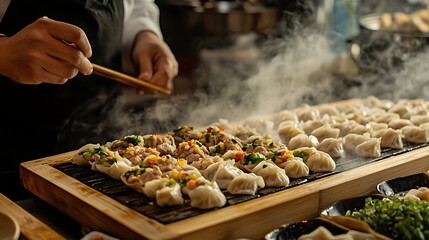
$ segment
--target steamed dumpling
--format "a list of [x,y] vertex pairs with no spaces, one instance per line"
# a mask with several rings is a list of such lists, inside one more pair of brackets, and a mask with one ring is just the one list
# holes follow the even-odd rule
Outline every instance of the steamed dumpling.
[[155,197],[156,199],[156,203],[157,205],[162,207],[167,206],[172,206],[181,205],[185,202],[184,201],[181,191],[181,188],[179,184],[174,181],[170,180],[166,186],[156,191]]
[[315,136],[311,135],[309,136],[303,133],[304,134],[299,134],[295,136],[289,141],[288,148],[293,150],[301,147],[316,147],[319,143],[318,139]]
[[91,169],[97,171],[104,173],[108,175],[117,180],[120,180],[123,173],[131,169],[132,164],[128,159],[121,157],[117,151],[113,152],[104,147],[100,147],[102,148],[104,153],[92,163]]
[[327,138],[338,138],[340,133],[340,130],[335,128],[333,128],[329,125],[327,124],[323,126],[318,128],[313,131],[312,131],[311,135],[314,135],[319,141],[320,142]]
[[292,138],[300,134],[303,134],[304,132],[304,131],[297,127],[292,125],[287,125],[283,127],[278,129],[278,134],[283,143],[287,145]]
[[345,152],[343,147],[343,143],[342,139],[331,138],[327,138],[323,140],[317,147],[318,150],[321,151],[328,153],[331,157],[336,158],[341,158],[345,156]]
[[400,130],[395,130],[391,128],[387,128],[389,129],[381,129],[377,131],[375,131],[372,135],[377,138],[381,138],[381,141],[380,146],[383,148],[401,149],[403,148],[403,144]]
[[351,134],[347,134],[343,139],[343,146],[345,150],[353,153],[355,152],[356,146],[370,139],[370,135],[368,134],[361,135],[353,133],[349,133]]
[[217,207],[223,207],[226,203],[226,197],[221,191],[216,182],[211,182],[201,177],[192,182],[188,182],[187,186],[188,190],[188,194],[191,200],[191,206],[196,208],[203,209],[209,209]]
[[380,146],[381,141],[380,138],[371,138],[355,147],[355,151],[358,156],[365,157],[380,157],[381,155],[381,144]]
[[86,144],[77,150],[77,151],[73,156],[71,162],[80,166],[87,165],[91,164],[97,158],[101,156],[97,155],[96,155],[95,149],[100,149],[100,144]]
[[406,126],[401,129],[402,133],[403,134],[406,141],[411,143],[420,144],[429,142],[429,133],[427,129],[421,127],[415,126]]
[[309,175],[309,167],[304,163],[302,159],[298,157],[293,157],[295,158],[290,159],[287,161],[282,165],[285,170],[287,176],[291,178],[297,178],[304,177]]
[[266,186],[269,187],[281,187],[288,186],[289,184],[289,179],[284,169],[282,169],[269,160],[270,161],[264,161],[259,163],[251,172],[263,178]]
[[335,162],[331,157],[330,155],[326,153],[321,151],[317,151],[317,152],[311,155],[306,162],[306,164],[312,172],[331,172],[335,170],[336,166]]
[[255,194],[258,188],[264,188],[265,184],[263,178],[253,173],[246,173],[238,176],[233,179],[228,186],[227,191],[232,194],[253,195]]
[[147,197],[152,198],[156,198],[156,192],[161,189],[165,187],[168,184],[169,180],[168,178],[160,178],[162,179],[157,179],[146,182],[146,183],[143,187],[143,192]]
[[235,166],[234,161],[235,160],[227,160],[227,161],[216,163],[216,169],[213,175],[211,174],[214,172],[210,172],[210,174],[208,174],[214,164],[210,166],[203,172],[203,176],[207,178],[208,180],[212,181],[216,181],[220,189],[227,189],[231,181],[238,176],[245,173],[242,170]]
[[145,183],[153,180],[162,178],[162,173],[160,169],[156,166],[153,168],[146,168],[138,166],[136,166],[131,169],[125,172],[121,176],[121,180],[128,186],[132,188],[141,193],[143,193],[143,187]]

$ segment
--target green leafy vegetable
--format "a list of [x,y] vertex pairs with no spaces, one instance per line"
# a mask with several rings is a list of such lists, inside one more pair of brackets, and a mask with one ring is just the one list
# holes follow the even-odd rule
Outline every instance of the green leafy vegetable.
[[365,199],[365,207],[360,210],[348,211],[346,215],[366,222],[376,231],[386,236],[396,239],[429,239],[429,202],[425,201],[400,198],[386,199],[373,199],[369,197]]

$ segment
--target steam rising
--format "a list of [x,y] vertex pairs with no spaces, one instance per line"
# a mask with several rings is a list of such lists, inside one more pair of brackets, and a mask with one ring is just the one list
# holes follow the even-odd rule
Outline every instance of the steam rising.
[[[237,121],[254,116],[263,116],[286,109],[293,109],[305,104],[312,105],[352,98],[362,98],[372,95],[393,100],[401,98],[425,98],[428,92],[428,71],[429,53],[425,51],[411,54],[407,51],[401,50],[408,58],[405,62],[393,62],[387,61],[397,55],[397,48],[382,46],[384,50],[376,49],[375,53],[380,53],[379,58],[372,57],[371,61],[365,61],[365,66],[359,69],[358,64],[350,58],[348,49],[341,55],[337,52],[333,52],[330,39],[314,25],[300,26],[286,29],[279,28],[280,33],[257,42],[253,36],[243,36],[245,40],[225,51],[226,55],[213,57],[214,51],[203,52],[201,64],[193,77],[196,84],[196,91],[192,96],[176,95],[166,97],[150,96],[142,96],[140,102],[145,108],[130,107],[130,99],[124,95],[115,105],[106,121],[99,125],[95,135],[101,136],[105,141],[119,138],[127,134],[143,134],[168,132],[184,124],[192,126],[204,126],[223,118],[232,121]],[[362,50],[371,44],[372,35],[364,35],[360,42]],[[89,139],[81,139],[80,145],[87,143]],[[380,65],[383,61],[388,64]]]

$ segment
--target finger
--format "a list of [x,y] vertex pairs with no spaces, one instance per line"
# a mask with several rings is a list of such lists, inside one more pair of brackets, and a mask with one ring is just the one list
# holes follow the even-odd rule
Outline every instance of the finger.
[[40,66],[36,73],[31,74],[29,78],[25,80],[24,84],[28,84],[35,85],[42,83],[46,83],[61,84],[65,83],[68,79],[62,78],[46,70],[44,67]]
[[70,43],[74,43],[77,48],[83,52],[84,56],[88,58],[92,55],[92,51],[91,46],[87,37],[84,31],[80,28],[74,25],[63,22],[53,20],[46,17],[44,17],[38,20],[41,21],[45,24],[47,24],[47,30],[50,35],[55,38],[60,40],[64,40]]
[[78,70],[74,66],[69,63],[63,61],[52,57],[49,57],[43,60],[45,61],[42,63],[42,67],[47,71],[61,78],[62,79],[69,79],[73,78],[78,74]]
[[48,48],[46,51],[49,55],[55,58],[63,60],[69,63],[77,68],[82,74],[87,75],[91,74],[93,70],[93,67],[91,63],[83,54],[80,50],[75,47],[71,45],[65,44],[61,41],[55,40],[50,43]]
[[177,75],[178,69],[177,64],[175,64],[175,62],[170,60],[170,59],[163,58],[157,61],[154,75],[150,81],[148,81],[159,86],[162,86],[168,89],[172,89],[173,87],[173,82],[172,84],[173,77]]
[[58,84],[63,84],[67,82],[68,80],[67,78],[61,77],[57,75],[52,73],[44,68],[43,67],[44,72],[43,75],[46,75],[38,81],[41,81],[38,83],[47,82],[45,83]]
[[153,76],[150,80],[149,82],[161,87],[171,90],[173,86],[172,84],[172,80],[169,79],[169,74],[163,69],[156,71]]
[[152,61],[150,57],[141,57],[138,59],[139,73],[139,74],[137,78],[147,81],[148,81],[152,78],[153,70]]

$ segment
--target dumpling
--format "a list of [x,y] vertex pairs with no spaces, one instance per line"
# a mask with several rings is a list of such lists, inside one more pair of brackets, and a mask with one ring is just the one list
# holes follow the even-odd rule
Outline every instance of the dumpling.
[[286,174],[284,169],[282,169],[273,163],[272,161],[268,160],[269,161],[264,161],[259,163],[251,172],[255,174],[262,177],[264,180],[266,188],[267,187],[284,187],[289,185],[289,179],[287,175]]
[[277,128],[277,130],[278,130],[286,126],[291,126],[298,127],[298,122],[297,122],[290,120],[285,120],[287,121],[280,122]]
[[316,146],[317,150],[322,151],[328,153],[331,157],[336,158],[341,158],[345,156],[345,152],[343,146],[343,141],[340,137],[340,139],[332,138],[325,138],[317,147]]
[[206,147],[200,141],[196,140],[191,140],[189,141],[180,143],[177,148],[175,154],[176,158],[182,158],[186,159],[189,163],[191,163],[200,159],[200,158],[204,158],[207,154],[208,156],[208,151]]
[[312,107],[307,105],[304,106],[296,110],[296,114],[298,118],[300,121],[304,121],[315,120],[320,119],[320,114],[317,108]]
[[357,124],[354,120],[345,120],[347,121],[339,122],[335,122],[331,124],[331,127],[335,128],[340,129],[340,132],[339,137],[343,137],[348,134],[353,127]]
[[251,128],[255,128],[258,132],[266,134],[272,132],[274,128],[274,123],[271,121],[263,118],[257,117],[252,117],[247,119],[246,119],[243,124],[245,126],[247,126]]
[[415,125],[420,125],[425,123],[429,123],[429,116],[427,115],[415,115],[410,117],[410,121]]
[[283,143],[287,145],[291,139],[295,136],[299,134],[303,134],[304,132],[304,131],[297,127],[292,125],[288,125],[278,129],[278,134]]
[[205,156],[204,158],[200,158],[199,160],[194,161],[189,165],[193,166],[199,170],[203,170],[207,169],[210,165],[215,163],[218,162],[223,161],[223,158],[222,158],[218,156]]
[[233,179],[228,186],[227,191],[232,194],[250,195],[254,195],[256,192],[258,188],[264,188],[265,184],[263,178],[253,173],[246,173],[238,176]]
[[326,121],[322,120],[310,120],[305,122],[303,121],[299,122],[298,127],[303,130],[307,135],[311,135],[311,134],[314,130],[327,124]]
[[171,178],[160,178],[162,179],[157,179],[149,181],[145,184],[143,188],[143,192],[147,197],[152,198],[156,200],[156,204],[160,206],[172,206],[184,204],[184,200],[181,191],[181,186],[177,183],[175,179]]
[[222,162],[218,162],[214,163],[207,167],[207,169],[203,170],[200,171],[205,178],[211,181],[212,181],[217,171],[221,165],[224,161],[220,161]]
[[326,153],[321,151],[317,151],[309,157],[307,161],[305,162],[308,167],[309,167],[310,171],[317,173],[318,172],[331,172],[335,170],[336,166],[336,164],[329,154]]
[[387,111],[390,112],[398,114],[402,118],[408,118],[406,117],[410,116],[411,109],[407,105],[399,103],[397,103],[393,106]]
[[100,144],[86,144],[77,150],[77,151],[73,156],[71,162],[80,166],[87,165],[88,165],[93,162],[96,158],[101,157],[97,154],[97,150],[100,149]]
[[336,116],[340,115],[340,113],[338,109],[330,105],[323,105],[319,107],[318,108],[320,116],[328,115],[329,116]]
[[386,113],[382,115],[377,117],[374,121],[376,122],[383,123],[388,123],[392,120],[394,119],[398,119],[400,118],[399,114],[390,112],[386,112]]
[[380,138],[371,138],[356,146],[355,151],[355,152],[358,156],[365,157],[380,157],[381,155],[381,144],[380,146],[381,141]]
[[284,163],[283,162],[282,166],[285,170],[287,176],[291,178],[297,178],[304,177],[309,175],[309,167],[304,163],[302,159],[298,157],[293,157],[295,158],[290,159]]
[[356,146],[371,138],[369,134],[360,135],[358,134],[350,133],[352,134],[347,134],[343,139],[343,146],[346,151],[353,153],[355,153],[355,150]]
[[181,126],[171,132],[170,135],[173,136],[175,143],[180,143],[189,141],[193,139],[198,139],[200,138],[202,134],[201,131],[194,129],[194,128],[187,125],[182,125],[184,126]]
[[367,133],[371,132],[370,131],[370,129],[366,126],[361,124],[357,124],[355,125],[350,129],[349,133],[362,134],[360,135]]
[[316,129],[312,131],[311,135],[314,135],[321,143],[324,139],[329,138],[338,138],[340,133],[340,130],[335,128],[333,128],[329,125],[327,124],[323,126]]
[[318,150],[316,148],[312,147],[303,147],[293,150],[293,155],[294,157],[298,157],[302,159],[303,159],[304,162],[306,162],[310,156],[311,157],[314,154],[318,152]]
[[121,176],[121,180],[128,186],[132,188],[141,193],[143,193],[143,187],[145,183],[153,180],[162,178],[162,173],[158,166],[156,166],[153,168],[146,168],[138,166],[134,167],[128,171],[124,172]]
[[296,123],[298,123],[298,118],[294,112],[288,110],[284,110],[272,116],[271,119],[275,124],[276,125],[278,126],[281,122],[288,121]]
[[395,129],[400,129],[406,126],[410,126],[414,124],[409,120],[407,119],[402,119],[398,118],[400,119],[392,119],[388,124],[390,128]]
[[237,167],[246,172],[252,172],[252,171],[259,163],[264,162],[267,160],[265,156],[259,153],[255,153],[257,152],[253,153],[249,153],[243,156],[236,156],[235,160],[236,162],[235,163]]
[[209,209],[217,207],[223,207],[226,203],[226,197],[221,191],[216,182],[212,182],[207,180],[202,177],[200,177],[192,181],[188,182],[186,187],[188,188],[188,194],[191,200],[191,206],[196,208],[203,209]]
[[408,142],[416,144],[420,144],[429,142],[429,133],[427,129],[421,127],[415,126],[406,126],[401,129],[403,135],[405,140]]
[[161,170],[163,172],[172,170],[178,163],[178,161],[177,159],[172,157],[169,155],[158,156],[156,155],[149,155],[142,161],[141,166],[146,167],[151,167],[158,166]]
[[171,206],[182,205],[184,202],[183,195],[182,197],[181,189],[180,185],[173,180],[170,179],[167,184],[167,185],[160,189],[156,191],[155,196],[157,205],[162,207],[167,206]]
[[315,136],[311,135],[309,136],[305,134],[299,134],[290,139],[288,146],[289,149],[296,149],[302,147],[316,147],[319,143],[318,139]]
[[380,144],[381,148],[403,149],[403,144],[400,130],[395,130],[391,128],[387,128],[389,129],[381,129],[373,133],[372,136],[376,138],[381,138],[381,142]]
[[161,179],[156,179],[146,182],[142,189],[144,194],[148,197],[151,198],[156,198],[156,191],[157,191],[163,188],[168,184],[169,180],[169,178],[159,178]]
[[376,131],[382,129],[387,129],[389,124],[385,123],[370,122],[365,125],[370,129],[371,132]]
[[373,118],[368,116],[365,116],[360,113],[349,113],[351,114],[347,114],[346,117],[348,120],[353,121],[360,124],[364,125],[368,123],[369,122],[373,121]]
[[96,159],[92,164],[91,169],[97,171],[104,173],[108,175],[117,180],[120,180],[123,173],[131,169],[132,164],[128,159],[121,157],[117,151],[113,152],[102,147],[105,150],[101,157],[101,158]]
[[175,141],[173,137],[173,136],[166,134],[162,135],[158,134],[149,134],[151,135],[146,135],[142,136],[144,143],[145,147],[154,148],[162,154],[167,155],[167,154],[172,155],[175,153],[176,148]]
[[216,163],[214,174],[211,168],[214,164],[210,166],[203,172],[203,176],[207,178],[208,180],[212,181],[216,181],[220,189],[227,189],[231,181],[238,176],[245,173],[242,170],[235,166],[234,162],[236,162],[233,160],[227,160],[227,161]]

